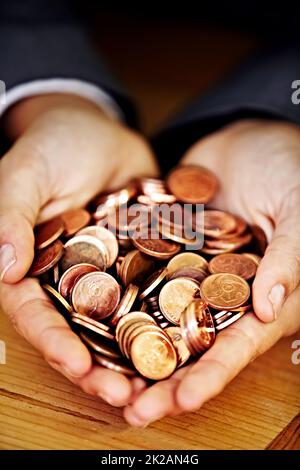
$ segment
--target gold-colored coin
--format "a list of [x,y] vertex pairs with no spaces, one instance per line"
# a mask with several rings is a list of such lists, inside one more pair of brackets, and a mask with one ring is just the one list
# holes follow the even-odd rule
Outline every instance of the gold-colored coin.
[[116,358],[120,358],[121,354],[116,347],[116,343],[103,337],[103,336],[92,332],[86,333],[88,332],[79,332],[80,337],[86,345],[94,351],[107,357]]
[[201,296],[211,307],[222,310],[229,310],[232,308],[236,308],[246,303],[250,295],[250,288],[248,283],[241,277],[237,275],[226,273],[222,273],[218,274],[214,274],[207,277],[202,283],[200,288]]
[[190,352],[187,347],[182,336],[181,328],[177,326],[171,326],[164,329],[164,332],[167,333],[170,338],[173,345],[177,353],[178,359],[178,367],[180,367],[186,363],[189,359],[191,355]]
[[187,306],[200,292],[199,288],[199,284],[195,281],[191,279],[187,278],[178,278],[167,282],[161,290],[159,296],[159,303],[160,309],[163,314],[167,320],[176,325],[179,325],[180,321],[180,316]]
[[177,359],[176,352],[170,340],[163,333],[152,331],[147,331],[140,334],[134,338],[130,350],[131,361],[140,374],[149,379],[156,380],[163,380],[170,376],[176,368],[177,364]]
[[134,311],[136,312],[131,312],[123,316],[119,321],[116,327],[115,335],[116,339],[119,343],[119,335],[120,331],[124,329],[128,325],[133,322],[146,321],[150,321],[151,323],[155,323],[155,320],[147,313],[139,311]]
[[131,368],[129,363],[123,359],[109,358],[93,351],[92,355],[93,359],[101,366],[122,374],[123,374],[127,376],[134,376],[136,375],[136,371]]
[[54,304],[58,311],[64,315],[68,315],[72,313],[72,307],[61,295],[61,294],[48,284],[44,284],[42,287],[50,296]]
[[121,264],[120,269],[120,277],[124,286],[127,286],[132,283],[137,285],[144,281],[153,271],[154,267],[154,263],[153,259],[140,252],[139,250],[132,250],[125,256]]

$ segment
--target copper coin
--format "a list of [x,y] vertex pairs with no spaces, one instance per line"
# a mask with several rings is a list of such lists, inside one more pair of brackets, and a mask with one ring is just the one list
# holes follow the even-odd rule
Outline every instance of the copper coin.
[[221,273],[229,273],[238,275],[242,277],[246,280],[248,280],[254,277],[256,273],[257,267],[256,263],[252,260],[241,254],[223,254],[213,258],[209,264],[209,269],[212,274]]
[[113,339],[114,337],[111,332],[111,330],[109,326],[99,321],[93,319],[85,315],[74,312],[72,312],[72,319],[75,319],[80,320],[83,322],[88,323],[94,326],[99,329],[99,328],[107,332],[111,333],[109,339]]
[[197,245],[199,244],[199,240],[197,238],[193,238],[193,239],[185,237],[184,228],[179,229],[175,227],[170,227],[169,225],[163,224],[158,224],[158,229],[160,233],[163,237],[173,241],[180,244],[189,245],[194,246],[192,245]]
[[84,209],[81,208],[77,209],[73,209],[60,214],[64,224],[64,236],[68,237],[73,235],[79,230],[86,226],[91,221],[91,216],[89,212]]
[[177,364],[177,359],[176,352],[170,340],[161,333],[150,331],[138,335],[132,342],[130,353],[132,361],[135,367],[141,375],[149,379],[156,380],[163,380],[170,376],[176,368]]
[[139,290],[139,288],[133,284],[129,284],[116,310],[113,315],[110,319],[110,325],[115,326],[117,324],[121,317],[129,313],[134,303],[137,298]]
[[165,194],[155,193],[151,196],[147,195],[138,195],[137,198],[137,202],[146,206],[154,208],[157,204],[172,204],[176,202],[176,200],[175,196],[170,194]]
[[193,225],[193,214],[190,205],[184,206],[178,203],[172,205],[168,204],[162,205],[158,208],[152,210],[154,216],[158,223],[166,228],[166,230],[172,230],[179,235],[183,235],[185,230],[192,229]]
[[247,229],[248,225],[246,221],[240,217],[236,215],[234,215],[235,220],[236,224],[234,231],[222,235],[223,240],[224,239],[228,239],[237,237],[243,234]]
[[144,301],[143,301],[140,307],[140,311],[143,312],[147,313],[148,311],[148,306],[146,302]]
[[141,178],[137,180],[138,190],[143,193],[138,196],[138,202],[148,205],[159,204],[165,204],[163,203],[171,204],[177,201],[176,200],[175,196],[167,193],[165,182],[162,180],[151,178]]
[[110,340],[114,340],[114,337],[110,332],[105,330],[101,327],[99,325],[97,326],[89,322],[83,320],[73,315],[72,314],[72,319],[71,317],[72,322],[86,329],[104,337]]
[[246,312],[242,311],[236,313],[228,312],[232,314],[230,316],[229,314],[226,318],[224,317],[222,318],[222,322],[221,320],[217,326],[216,324],[216,330],[219,331],[226,328],[241,318]]
[[159,234],[155,233],[153,239],[152,236],[151,229],[146,233],[142,231],[141,235],[133,239],[132,240],[133,244],[141,251],[149,256],[161,259],[169,259],[180,251],[180,245],[171,241],[162,239],[159,238]]
[[252,303],[248,303],[248,304],[240,306],[241,307],[234,308],[230,308],[231,312],[246,312],[252,309],[253,309]]
[[146,300],[147,304],[149,308],[149,313],[153,314],[152,313],[159,310],[158,294],[150,298],[149,296]]
[[64,315],[68,315],[72,312],[72,308],[70,304],[51,286],[47,284],[43,284],[42,287],[47,293],[50,297],[58,311]]
[[163,314],[167,320],[176,325],[179,325],[180,320],[180,316],[187,306],[199,293],[199,284],[193,280],[186,278],[179,278],[170,281],[165,284],[161,290],[159,296],[159,303],[160,309]]
[[108,216],[108,222],[109,226],[113,231],[122,232],[133,232],[133,233],[141,227],[147,227],[150,225],[152,216],[150,209],[140,204],[135,204],[133,205],[120,207],[113,212]]
[[120,255],[124,256],[128,253],[134,249],[134,247],[130,239],[123,239],[119,237],[118,238],[119,249]]
[[172,277],[172,274],[180,268],[187,267],[192,267],[199,268],[204,270],[208,270],[208,263],[205,258],[195,253],[188,252],[184,252],[178,254],[171,259],[168,263],[167,267],[168,273],[168,278]]
[[74,237],[71,239],[64,245],[65,251],[60,263],[62,270],[65,271],[70,267],[74,265],[84,263],[91,264],[99,268],[99,270],[104,271],[106,270],[107,251],[105,245],[101,241],[94,237],[87,235],[80,235],[82,236]]
[[255,251],[257,251],[259,255],[263,256],[268,245],[267,238],[264,231],[260,226],[256,225],[251,225],[250,229],[253,235],[255,247]]
[[61,258],[64,252],[64,248],[62,243],[60,240],[56,240],[56,241],[47,247],[43,249],[36,252],[33,262],[29,270],[28,275],[36,277],[48,271],[56,265]]
[[120,287],[116,280],[109,274],[97,271],[97,272],[86,274],[78,280],[72,291],[72,303],[75,311],[79,312],[91,317],[101,319],[108,317],[115,311],[120,300]]
[[107,357],[116,358],[120,358],[122,354],[118,350],[114,342],[110,340],[108,340],[101,336],[92,332],[80,332],[80,337],[86,345],[94,351]]
[[233,274],[223,273],[213,274],[207,277],[202,283],[200,287],[201,297],[212,307],[222,310],[229,310],[232,308],[236,308],[246,303],[250,295],[250,288],[247,282],[241,277]]
[[192,279],[198,282],[199,284],[207,277],[208,273],[202,269],[198,269],[200,268],[185,266],[187,267],[183,267],[176,270],[169,279],[170,280],[171,280],[184,277]]
[[140,322],[130,325],[126,330],[122,336],[122,341],[119,342],[119,346],[125,357],[129,359],[130,357],[130,346],[132,342],[132,341],[136,336],[142,332],[147,331],[160,331],[160,328],[156,325],[152,323],[148,322]]
[[93,265],[85,263],[74,265],[67,269],[62,275],[59,281],[58,288],[59,293],[66,299],[70,299],[70,296],[73,288],[77,281],[84,275],[88,273],[98,271],[97,267]]
[[210,239],[206,238],[205,241],[205,245],[207,248],[234,251],[239,249],[244,246],[249,244],[251,242],[252,238],[252,234],[249,232],[237,237],[232,237],[229,239],[223,239],[223,237],[222,237],[218,239]]
[[127,204],[137,193],[137,188],[135,183],[130,183],[127,187],[116,190],[110,193],[103,193],[98,196],[91,202],[90,206],[93,213],[94,218],[97,220],[101,219],[107,216],[111,210],[114,210],[120,206]]
[[197,344],[194,344],[194,338],[196,333],[197,335],[197,323],[195,315],[194,314],[192,318],[190,318],[190,313],[187,307],[181,316],[180,321],[180,326],[182,337],[189,351],[192,356],[196,356],[198,355],[200,351],[198,349]]
[[141,293],[139,297],[141,301],[142,300],[146,298],[152,292],[163,282],[166,277],[168,272],[166,268],[161,268],[161,269],[153,273],[145,282],[141,287]]
[[257,267],[258,267],[262,259],[262,257],[256,254],[252,253],[241,253],[245,256],[251,259],[252,260],[253,260]]
[[37,249],[41,249],[45,248],[51,244],[60,237],[64,230],[64,226],[63,221],[60,217],[56,217],[37,225],[34,230],[35,242],[35,246]]
[[204,226],[201,225],[202,221],[201,220],[200,225],[193,227],[200,232],[204,231],[202,232],[207,236],[218,238],[235,230],[237,223],[235,217],[231,214],[227,212],[223,211],[215,210],[204,210]]
[[60,265],[56,264],[53,269],[53,281],[56,286],[59,282],[60,276],[59,270],[59,266]]
[[134,311],[136,312],[131,312],[123,316],[119,321],[117,325],[115,333],[116,337],[116,339],[119,343],[119,333],[121,329],[133,322],[137,322],[147,320],[145,321],[149,321],[155,324],[155,320],[148,314],[144,312],[138,311]]
[[107,267],[111,267],[117,259],[118,255],[118,251],[119,249],[117,240],[114,234],[104,227],[98,226],[89,226],[84,228],[77,232],[76,236],[81,235],[89,235],[94,237],[100,240],[105,246],[108,252]]
[[122,359],[110,358],[104,356],[94,352],[93,354],[92,352],[93,359],[101,366],[119,373],[123,374],[127,376],[132,376],[136,375],[136,373],[125,360]]
[[190,303],[181,316],[180,323],[182,335],[185,342],[192,355],[196,355],[210,348],[215,340],[215,329],[212,316],[206,303],[201,299],[196,299]]
[[205,246],[201,249],[201,253],[204,254],[212,256],[215,256],[226,253],[230,253],[235,250],[229,249],[218,249],[208,248]]
[[179,166],[168,175],[166,183],[170,191],[179,201],[193,204],[202,203],[207,203],[213,199],[218,187],[218,182],[216,177],[209,169],[199,166]]
[[144,177],[140,178],[136,178],[136,182],[139,192],[142,192],[142,194],[150,196],[155,192],[165,193],[166,192],[166,188],[165,183],[163,180],[156,178],[151,178]]
[[125,340],[129,333],[130,334],[136,328],[141,325],[155,325],[157,326],[155,321],[148,315],[148,318],[140,319],[131,319],[126,322],[119,328],[118,332],[117,341],[119,345],[119,347],[123,355],[125,355]]
[[142,283],[153,271],[155,264],[153,258],[149,257],[142,253],[138,250],[133,250],[127,254],[124,258],[120,267],[120,277],[122,281],[123,285],[127,286],[131,283],[138,285]]
[[171,327],[167,327],[164,331],[168,334],[174,347],[177,353],[178,359],[178,367],[179,367],[185,364],[189,359],[191,354],[186,345],[183,339],[181,331],[181,328],[177,326],[169,326]]

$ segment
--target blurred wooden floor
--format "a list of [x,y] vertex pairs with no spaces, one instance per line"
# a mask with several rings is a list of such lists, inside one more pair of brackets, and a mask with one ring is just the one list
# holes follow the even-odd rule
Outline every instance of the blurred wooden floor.
[[[86,395],[53,370],[44,362],[36,351],[16,334],[0,312],[0,339],[7,343],[7,365],[0,365],[0,449],[266,449],[300,449],[299,433],[300,425],[299,409],[300,401],[300,367],[291,363],[291,346],[293,338],[288,338],[281,341],[271,350],[253,363],[231,383],[221,395],[207,404],[198,412],[181,417],[164,419],[143,430],[130,429],[123,421],[121,410],[110,407],[99,400]],[[151,133],[177,109],[198,92],[203,92],[224,75],[227,71],[256,45],[256,39],[248,35],[222,31],[205,30],[201,31],[194,25],[138,23],[126,24],[122,21],[108,22],[102,23],[97,34],[98,47],[102,50],[139,104],[143,127],[146,133]]]
[[175,418],[164,419],[143,430],[128,427],[122,419],[122,410],[105,405],[101,400],[87,396],[62,376],[50,368],[33,348],[16,334],[5,317],[0,313],[0,338],[7,343],[7,365],[0,365],[0,449],[231,449],[300,448],[299,436],[300,420],[296,416],[299,411],[300,397],[300,381],[299,366],[291,365],[291,338],[281,341],[271,350],[253,363],[230,384],[222,394],[207,404],[198,412]]

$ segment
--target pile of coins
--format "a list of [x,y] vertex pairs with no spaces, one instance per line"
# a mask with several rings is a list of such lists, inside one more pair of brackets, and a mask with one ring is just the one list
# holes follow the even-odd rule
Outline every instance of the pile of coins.
[[[252,309],[251,284],[266,246],[266,239],[262,229],[250,226],[238,216],[219,210],[205,209],[201,211],[202,223],[197,225],[196,205],[210,203],[218,189],[218,182],[213,173],[203,167],[181,166],[172,171],[165,180],[142,178],[130,182],[128,186],[112,193],[98,195],[87,208],[68,211],[35,227],[35,256],[28,275],[40,278],[41,284],[59,310],[90,351],[95,361],[105,367],[130,376],[138,373],[151,380],[161,380],[167,378],[177,369],[212,346],[217,333],[239,319]],[[185,204],[189,205],[188,219],[195,233],[205,238],[200,248],[194,239],[187,238],[184,229],[186,225],[153,210],[161,204],[181,210]],[[135,217],[129,212],[137,202],[140,217]]]

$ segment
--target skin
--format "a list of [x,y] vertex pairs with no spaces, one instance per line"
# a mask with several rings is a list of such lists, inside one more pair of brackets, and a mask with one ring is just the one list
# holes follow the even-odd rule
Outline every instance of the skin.
[[[216,208],[227,210],[242,216],[249,222],[261,225],[268,237],[270,244],[260,265],[253,286],[253,298],[256,315],[251,313],[221,332],[217,337],[215,344],[194,364],[177,371],[171,378],[158,383],[144,390],[131,405],[126,407],[124,411],[125,419],[133,426],[144,427],[156,420],[184,412],[197,410],[206,402],[221,392],[228,383],[249,363],[275,344],[280,338],[297,332],[300,327],[300,237],[298,228],[300,217],[300,129],[295,126],[279,122],[253,120],[235,123],[201,140],[191,147],[183,159],[182,163],[203,165],[211,169],[218,176],[220,183],[220,190],[211,205]],[[285,294],[275,313],[269,298],[269,291],[279,283],[284,286]]]
[[140,379],[131,381],[121,375],[97,366],[92,366],[90,354],[48,299],[36,280],[24,277],[33,260],[33,227],[35,223],[52,217],[68,209],[83,206],[100,191],[113,189],[125,184],[130,178],[146,175],[157,176],[157,166],[150,150],[143,138],[116,121],[112,120],[97,107],[81,98],[69,95],[50,95],[25,100],[13,108],[5,117],[5,125],[8,134],[15,143],[0,162],[0,245],[11,243],[15,249],[16,260],[5,273],[0,288],[0,297],[3,310],[7,313],[18,332],[37,348],[51,366],[58,370],[88,393],[99,396],[115,406],[127,404],[140,388]]
[[[72,207],[79,207],[102,189],[108,190],[125,183],[129,177],[146,174],[157,175],[157,169],[148,147],[140,137],[107,117],[97,108],[81,99],[68,96],[49,96],[29,99],[16,106],[7,117],[6,126],[16,143],[0,163],[0,243],[11,243],[16,247],[17,260],[6,272],[0,287],[2,306],[19,332],[36,347],[51,365],[88,393],[99,396],[114,406],[125,406],[124,415],[129,424],[143,427],[158,419],[197,409],[223,389],[248,363],[268,349],[283,336],[293,334],[300,326],[300,294],[299,279],[300,237],[296,230],[300,209],[300,130],[295,126],[284,123],[253,120],[235,123],[197,142],[183,158],[183,162],[203,165],[213,170],[220,180],[220,190],[212,206],[234,212],[263,227],[271,243],[258,271],[253,288],[254,303],[256,314],[248,314],[239,321],[219,334],[213,347],[194,364],[179,370],[170,378],[148,388],[141,378],[130,380],[121,375],[91,364],[89,353],[55,309],[35,279],[22,279],[31,263],[33,252],[33,238],[32,227],[37,220],[43,220]],[[274,311],[274,301],[270,302],[270,290],[277,284],[283,285],[284,295]]]

